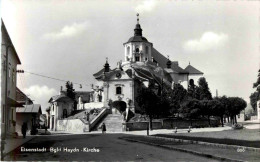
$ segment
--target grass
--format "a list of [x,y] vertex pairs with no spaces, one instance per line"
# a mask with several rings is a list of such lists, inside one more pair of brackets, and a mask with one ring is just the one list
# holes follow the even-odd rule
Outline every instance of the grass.
[[260,148],[260,130],[250,130],[245,129],[241,130],[230,130],[215,132],[208,132],[188,133],[168,134],[157,134],[156,136],[166,137],[171,138],[185,139],[190,140],[201,141],[213,143],[227,144],[230,145],[237,145],[251,147],[255,147]]

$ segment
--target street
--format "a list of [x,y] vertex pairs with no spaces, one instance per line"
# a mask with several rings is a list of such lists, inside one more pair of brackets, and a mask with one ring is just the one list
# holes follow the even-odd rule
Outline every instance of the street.
[[62,135],[38,136],[29,142],[19,147],[10,153],[5,157],[5,160],[28,161],[35,160],[33,161],[48,160],[55,161],[59,160],[66,161],[70,160],[99,161],[141,161],[201,161],[215,161],[212,159],[206,158],[187,153],[180,152],[157,147],[139,143],[130,142],[117,138],[125,135],[119,134],[86,134],[82,135]]

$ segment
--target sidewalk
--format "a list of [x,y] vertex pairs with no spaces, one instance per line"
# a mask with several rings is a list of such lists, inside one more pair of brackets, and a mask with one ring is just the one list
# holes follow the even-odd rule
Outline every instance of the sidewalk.
[[6,155],[7,154],[18,147],[27,142],[33,139],[36,136],[32,136],[28,135],[30,136],[27,135],[25,139],[21,136],[19,136],[16,138],[12,138],[10,137],[5,140],[6,143],[5,146],[4,154]]
[[[230,130],[233,128],[226,126],[224,127],[208,128],[192,128],[191,131],[192,129],[191,133],[204,132],[217,132],[226,130]],[[162,129],[158,130],[154,130],[150,131],[149,129],[149,135],[162,134],[170,134],[174,133],[175,130],[173,129]],[[147,130],[139,130],[141,131],[137,131],[121,132],[125,134],[140,135],[147,135]],[[177,134],[185,132],[183,131],[188,129],[178,129],[178,130]]]
[[[202,132],[215,132],[227,130],[231,130],[233,128],[226,126],[225,127],[207,128],[192,128],[192,129],[191,133]],[[100,131],[82,132],[78,132],[60,131],[50,131],[49,129],[50,134],[53,135],[64,135],[81,134],[98,134],[103,133]],[[175,130],[173,129],[161,129],[157,130],[149,130],[149,135],[162,134],[170,134],[174,133]],[[132,131],[118,132],[111,132],[108,130],[107,129],[106,133],[113,133],[111,134],[117,133],[124,134],[141,135],[147,135],[147,130]],[[184,132],[181,130],[188,130],[186,129],[177,129],[181,132]]]

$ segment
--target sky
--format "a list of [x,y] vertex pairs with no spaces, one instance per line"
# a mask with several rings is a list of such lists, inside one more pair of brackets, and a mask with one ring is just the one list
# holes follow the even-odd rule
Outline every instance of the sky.
[[[134,28],[136,24],[136,14],[139,13],[140,23],[143,30],[143,36],[153,43],[154,48],[164,55],[168,55],[172,61],[178,61],[181,68],[185,68],[189,63],[203,72],[214,97],[217,89],[218,95],[235,96],[241,97],[248,101],[249,96],[255,90],[251,87],[256,80],[259,67],[260,7],[260,1],[209,1],[189,0],[181,1],[167,0],[163,1],[155,0],[127,0],[123,1],[109,0],[48,0],[42,1],[24,0],[20,1],[10,0],[2,0],[1,9],[1,14],[13,43],[22,63],[18,68],[30,72],[82,84],[82,89],[75,83],[74,88],[79,91],[89,91],[91,84],[96,82],[92,75],[103,68],[107,56],[111,67],[115,67],[117,62],[124,59],[124,51],[123,44],[134,35]],[[48,100],[53,96],[58,94],[61,86],[65,87],[65,82],[41,77],[27,73],[22,73],[17,76],[18,87],[28,95],[34,102],[42,105],[43,113],[48,104]]]

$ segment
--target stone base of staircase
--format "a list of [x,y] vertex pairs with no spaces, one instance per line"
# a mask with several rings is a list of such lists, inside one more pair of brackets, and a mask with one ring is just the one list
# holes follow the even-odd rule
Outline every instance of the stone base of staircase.
[[123,116],[120,114],[108,114],[99,124],[97,128],[101,131],[101,126],[104,122],[106,126],[106,131],[109,132],[120,132],[124,131],[121,129],[123,129],[122,125],[123,121]]

